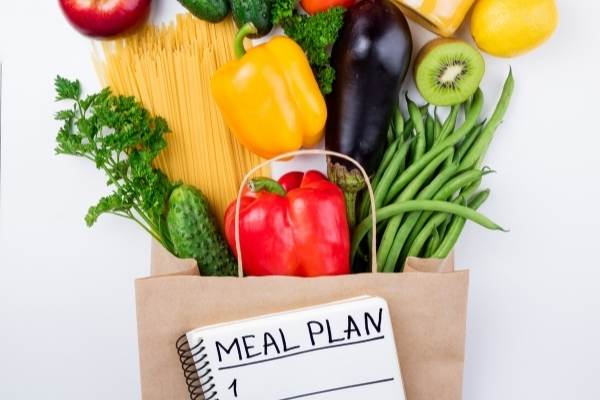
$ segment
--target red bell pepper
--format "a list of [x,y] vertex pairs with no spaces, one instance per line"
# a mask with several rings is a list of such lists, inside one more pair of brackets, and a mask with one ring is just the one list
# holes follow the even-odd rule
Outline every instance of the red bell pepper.
[[[304,174],[296,172],[286,174],[278,181],[267,178],[256,178],[250,182],[249,189],[242,197],[240,215],[240,240],[244,270],[245,274],[254,276],[273,275],[313,276],[346,274],[350,273],[349,253],[349,231],[346,214],[344,196],[341,190],[318,171],[309,171]],[[228,208],[225,214],[225,229],[227,239],[235,254],[235,201]]]
[[308,14],[313,15],[319,12],[323,12],[329,9],[334,7],[339,6],[346,8],[353,6],[356,2],[356,0],[301,0],[302,7]]

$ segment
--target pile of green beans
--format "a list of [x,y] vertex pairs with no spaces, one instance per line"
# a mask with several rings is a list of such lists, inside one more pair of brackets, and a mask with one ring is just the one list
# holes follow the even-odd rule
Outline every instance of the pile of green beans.
[[[489,120],[479,121],[483,105],[483,94],[480,89],[466,102],[451,108],[445,121],[441,121],[436,108],[432,114],[428,105],[419,106],[406,97],[408,117],[404,118],[399,107],[396,111],[387,136],[387,146],[381,162],[372,180],[375,197],[378,245],[376,257],[379,272],[401,272],[407,256],[446,258],[457,242],[468,219],[488,229],[504,230],[499,226],[476,211],[489,197],[490,190],[479,190],[483,177],[492,171],[481,165],[490,143],[507,110],[514,87],[514,82],[511,70],[506,80],[499,100]],[[358,210],[359,223],[353,231],[351,252],[353,263],[360,257],[368,257],[367,237],[372,234],[369,198],[363,194]],[[464,114],[464,121],[457,125],[461,109]]]

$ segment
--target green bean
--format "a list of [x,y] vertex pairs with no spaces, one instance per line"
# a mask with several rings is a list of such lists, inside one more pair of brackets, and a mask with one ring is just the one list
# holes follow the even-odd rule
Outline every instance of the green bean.
[[[415,225],[421,214],[421,211],[416,211],[409,214],[398,229],[398,230],[394,237],[393,245],[386,256],[384,267],[384,271],[393,271],[400,257],[401,253],[405,248],[406,239]],[[443,170],[433,181],[421,191],[416,198],[418,200],[430,200],[440,189],[456,172],[458,168],[458,164],[454,164],[454,165]]]
[[404,120],[403,116],[399,107],[397,106],[394,110],[394,114],[392,120],[392,125],[395,136],[398,139],[402,139],[403,135],[404,127]]
[[460,105],[452,106],[451,111],[448,117],[442,126],[442,129],[438,140],[442,140],[454,130],[456,126],[457,117],[460,110]]
[[[431,225],[433,225],[433,228],[437,229],[437,227],[446,223],[451,217],[447,214],[440,214],[438,213],[429,218],[426,223],[423,227],[418,229],[414,229],[411,233],[410,241],[408,241],[409,247],[403,252],[400,261],[402,265],[405,262],[406,258],[414,255],[413,253],[415,250],[415,246],[421,246],[417,243],[420,241],[426,240],[429,235],[424,233],[431,230]],[[466,201],[465,203],[464,197],[459,195],[456,199],[452,200],[452,203],[458,204],[462,206],[466,206]],[[444,222],[438,224],[436,217],[439,221],[440,218],[439,215],[445,215]],[[429,212],[424,213],[425,214],[430,215],[434,213]],[[425,238],[421,237],[426,234]]]
[[514,87],[514,80],[511,70],[504,84],[500,98],[492,115],[489,120],[485,125],[480,135],[461,161],[461,169],[466,169],[474,166],[478,166],[487,150],[495,132],[501,123],[508,108]]
[[433,198],[448,182],[452,181],[455,174],[458,170],[458,164],[454,163],[440,172],[427,186],[420,191],[416,198],[420,200],[425,200]]
[[439,235],[439,241],[436,247],[428,256],[431,256],[435,251],[441,242],[442,238],[443,238],[448,227],[451,221],[451,217],[450,217],[446,219],[446,220],[437,230],[437,231]]
[[416,145],[417,140],[417,136],[415,135],[414,135],[410,138],[413,139],[410,147],[409,148],[407,159],[408,166],[409,165],[411,165],[414,161]]
[[[454,247],[463,229],[467,220],[459,216],[455,215],[452,219],[451,223],[439,247],[433,255],[433,258],[446,258]],[[469,207],[473,210],[477,210],[487,199],[491,191],[485,190],[480,192],[471,198],[468,202]]]
[[453,178],[449,181],[437,192],[433,198],[435,200],[440,200],[444,201],[448,199],[459,190],[469,184],[476,180],[487,173],[484,170],[472,169],[471,170],[463,171],[458,175]]
[[427,114],[426,119],[425,129],[426,145],[426,149],[429,150],[433,147],[435,140],[435,134],[434,132],[435,124],[434,120],[430,114]]
[[454,160],[455,156],[454,153],[451,155],[444,161],[443,168],[447,168],[454,164]]
[[[481,178],[484,174],[484,171],[472,169],[461,173],[445,183],[443,187],[436,192],[431,199],[439,201],[446,201],[451,198],[453,194]],[[407,222],[403,224],[403,230],[402,234],[398,233],[395,243],[395,247],[403,247],[406,252],[406,244],[410,245],[414,241],[416,236],[423,228],[431,216],[431,212],[424,212],[422,213],[412,213],[414,214],[418,214],[416,223],[409,224],[407,218]],[[458,164],[454,164],[455,171],[458,171]]]
[[[397,204],[412,199],[419,190],[437,169],[442,162],[454,151],[452,147],[449,147],[436,157],[432,162],[428,164],[426,168],[421,171],[402,192],[394,202]],[[391,261],[387,262],[388,254],[391,249],[398,230],[402,221],[402,215],[399,215],[388,222],[380,244],[378,250],[378,262],[384,263],[387,269],[393,268]]]
[[[428,242],[427,243],[426,249],[424,255],[424,257],[429,258],[435,251],[439,245],[440,241],[440,235],[438,231],[438,229],[434,229],[430,238]],[[445,223],[450,218],[446,218]]]
[[376,187],[381,177],[393,158],[396,151],[400,143],[400,139],[396,139],[389,145],[385,151],[375,176],[371,182],[373,187]]
[[[401,144],[399,139],[394,142],[397,146],[392,146],[385,152],[382,163],[378,169],[372,184],[376,198],[381,197],[381,205],[385,199],[385,195],[389,189],[390,184],[397,174],[404,169],[405,160],[412,140],[412,138]],[[361,220],[365,218],[371,213],[370,201],[369,196],[363,195],[359,208],[359,214]],[[392,166],[393,160],[397,160],[398,164]]]
[[388,144],[393,142],[395,139],[395,132],[391,124],[390,125],[388,128],[386,136],[386,140]]
[[453,133],[436,145],[421,158],[406,169],[394,183],[385,201],[389,201],[397,196],[402,190],[408,184],[434,159],[447,148],[453,146],[465,136],[474,126],[482,108],[483,102],[483,95],[480,89],[475,94],[473,105],[467,115],[463,124]]
[[485,122],[477,124],[469,134],[467,134],[463,140],[458,146],[457,151],[455,155],[455,160],[459,162],[464,156],[471,147],[483,129],[483,125]]
[[391,184],[401,170],[401,165],[405,158],[411,144],[412,140],[410,140],[403,143],[402,144],[394,156],[389,165],[385,170],[375,191],[375,202],[376,208],[380,208],[383,204],[387,193]]
[[414,152],[413,162],[417,161],[425,153],[426,145],[426,137],[425,126],[423,122],[423,116],[421,113],[421,111],[417,105],[407,97],[406,100],[410,117],[414,124],[416,136],[415,153]]
[[426,138],[424,134],[422,135],[417,135],[416,139],[415,146],[414,156],[412,160],[413,163],[419,160],[423,155],[426,151]]
[[465,110],[467,110],[472,106],[473,96],[470,96],[463,104],[464,111]]
[[435,119],[434,128],[434,142],[438,144],[442,130],[442,124],[438,115],[437,110],[437,106],[434,111],[434,121]]
[[414,124],[412,120],[410,118],[405,124],[404,128],[403,137],[404,140],[408,140],[412,135],[412,133],[414,128]]
[[483,173],[482,176],[477,179],[470,184],[466,186],[461,189],[460,194],[464,196],[464,197],[468,197],[472,195],[479,187],[481,184],[483,176]]
[[425,226],[417,236],[411,245],[410,249],[408,252],[408,257],[415,256],[419,255],[425,243],[430,237],[433,231],[448,218],[448,215],[444,213],[440,213],[431,218]]
[[424,168],[404,189],[395,201],[397,203],[409,200],[413,198],[428,180],[436,171],[440,164],[445,161],[445,159],[453,154],[454,149],[450,147],[445,149]]
[[[504,229],[483,215],[474,210],[467,207],[461,206],[448,202],[429,200],[411,200],[400,203],[384,207],[376,211],[376,221],[382,222],[410,211],[434,211],[457,215],[470,220],[486,228],[493,230],[500,230],[504,231]],[[355,227],[352,239],[351,252],[352,259],[353,259],[360,243],[368,232],[371,230],[371,217],[368,217]]]
[[470,198],[467,203],[469,207],[475,210],[479,209],[485,202],[488,199],[491,192],[488,188],[479,192]]

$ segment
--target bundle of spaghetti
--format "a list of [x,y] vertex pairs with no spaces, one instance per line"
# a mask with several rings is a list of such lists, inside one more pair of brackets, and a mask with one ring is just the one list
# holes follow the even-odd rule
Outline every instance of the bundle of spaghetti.
[[197,187],[207,196],[221,224],[226,207],[236,196],[241,180],[246,172],[261,161],[259,157],[247,151],[232,135],[225,124],[211,94],[210,79],[218,68],[234,58],[232,43],[236,31],[232,19],[215,25],[195,18],[188,14],[182,14],[171,24],[160,26],[149,26],[135,35],[102,44],[103,54],[96,54],[95,63],[102,83],[110,87],[117,94],[135,96],[153,113],[166,119],[172,132],[167,135],[168,146],[157,158],[157,165],[173,180],[179,180]]

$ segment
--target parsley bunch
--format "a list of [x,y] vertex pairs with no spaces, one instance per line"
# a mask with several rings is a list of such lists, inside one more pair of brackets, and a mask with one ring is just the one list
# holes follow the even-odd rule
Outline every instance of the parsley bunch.
[[323,94],[329,94],[332,90],[332,85],[335,78],[335,71],[330,64],[330,47],[334,44],[343,25],[345,9],[341,7],[334,7],[311,16],[300,14],[296,9],[296,0],[274,0],[272,7],[272,18],[274,24],[281,25],[287,35],[295,41],[303,48],[312,67]]
[[57,144],[56,153],[81,157],[93,161],[97,168],[104,171],[108,179],[107,184],[114,192],[100,199],[96,205],[90,207],[85,219],[88,226],[92,226],[101,214],[111,214],[133,220],[149,233],[167,249],[173,253],[173,247],[166,226],[165,209],[169,195],[178,184],[173,183],[158,169],[153,167],[152,162],[166,145],[165,134],[169,132],[167,122],[162,118],[152,116],[134,97],[116,96],[107,88],[98,93],[82,98],[80,82],[68,80],[59,76],[55,79],[56,101],[70,101],[73,106],[57,113],[54,118],[63,123],[56,137]]

